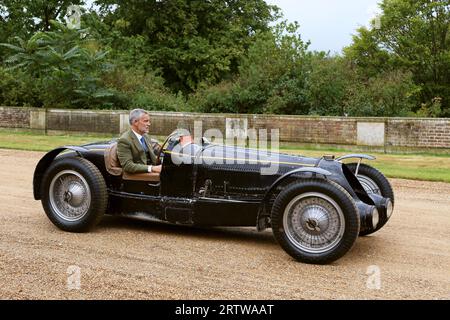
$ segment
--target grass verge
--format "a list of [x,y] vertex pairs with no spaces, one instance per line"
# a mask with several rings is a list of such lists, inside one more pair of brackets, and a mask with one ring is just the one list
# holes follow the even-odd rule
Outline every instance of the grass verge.
[[[383,172],[387,177],[396,178],[401,178],[415,180],[433,181],[450,182],[450,156],[443,155],[423,154],[418,155],[410,154],[389,154],[368,152],[367,153],[376,157],[376,161],[369,161],[365,160],[365,162]],[[355,151],[335,150],[313,150],[295,149],[291,148],[285,149],[281,148],[282,152],[307,156],[318,157],[328,154],[333,154],[337,156],[341,156],[350,153],[355,153]],[[343,162],[354,162],[356,159],[350,159]]]

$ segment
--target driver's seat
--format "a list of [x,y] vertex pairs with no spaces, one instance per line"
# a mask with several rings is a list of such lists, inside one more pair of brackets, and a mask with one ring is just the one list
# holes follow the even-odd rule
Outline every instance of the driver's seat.
[[118,158],[117,151],[117,142],[113,142],[115,143],[111,143],[109,147],[105,149],[104,157],[105,161],[105,164],[107,172],[114,176],[122,176],[122,180],[137,181],[160,182],[160,173],[143,173],[131,174],[123,171],[123,169]]

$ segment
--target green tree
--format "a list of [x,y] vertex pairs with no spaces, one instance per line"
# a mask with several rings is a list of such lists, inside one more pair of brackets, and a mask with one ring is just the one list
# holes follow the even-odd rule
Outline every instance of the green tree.
[[348,88],[355,79],[355,74],[353,68],[349,65],[347,61],[340,57],[331,57],[323,53],[314,53],[310,55],[310,62],[307,83],[307,99],[309,106],[309,113],[313,115],[334,116],[343,116],[346,112],[344,105],[344,100],[346,96]]
[[41,105],[39,98],[39,91],[36,85],[36,81],[25,72],[18,70],[8,70],[0,66],[0,105],[13,106],[25,106],[36,107]]
[[140,68],[131,68],[117,67],[110,72],[103,74],[102,81],[105,86],[114,94],[112,102],[115,108],[127,109],[142,108],[149,110],[162,111],[186,111],[186,104],[183,94],[176,95],[171,93],[169,89],[164,84],[164,79],[155,72],[145,71]]
[[[51,27],[50,21],[55,20],[60,22],[64,21],[64,18],[70,5],[85,5],[85,0],[35,0],[31,1],[27,0],[0,0],[0,43],[11,42],[15,36],[27,40],[38,31],[49,31]],[[0,47],[0,65],[2,62],[2,57],[7,53],[4,49]]]
[[[254,0],[250,1],[242,0],[211,0],[207,1],[181,0],[145,1],[133,0],[97,0],[96,2],[101,8],[101,15],[104,22],[113,30],[120,31],[121,35],[127,37],[133,37],[133,42],[140,37],[145,40],[147,47],[144,51],[148,56],[149,63],[156,69],[160,70],[168,86],[175,92],[181,91],[185,93],[192,92],[197,88],[200,83],[213,84],[225,78],[237,73],[239,62],[252,42],[256,31],[269,31],[269,23],[278,17],[276,7],[267,5],[264,0]],[[123,42],[116,42],[111,45],[116,50],[123,49]]]
[[62,22],[69,6],[74,5],[85,5],[85,0],[35,0],[31,1],[25,0],[0,0],[0,26],[1,34],[5,38],[0,38],[0,41],[5,42],[12,36],[19,36],[25,39],[29,38],[33,34],[37,31],[49,31],[51,27],[51,21],[54,20]]
[[108,66],[104,61],[106,53],[96,48],[95,41],[89,38],[87,30],[71,30],[63,25],[56,22],[51,22],[54,31],[48,32],[38,32],[28,40],[24,40],[19,37],[15,38],[19,45],[7,44],[0,44],[14,52],[4,61],[10,70],[17,70],[24,73],[34,81],[34,85],[38,88],[40,104],[49,107],[76,107],[83,108],[108,106],[108,99],[112,94],[101,85],[100,78],[101,74],[107,70]]
[[358,67],[366,77],[371,77],[375,76],[381,72],[392,70],[394,67],[392,63],[392,55],[386,50],[382,49],[378,39],[373,31],[364,27],[357,28],[357,35],[353,35],[353,42],[351,46],[344,48],[344,55],[351,64]]
[[381,4],[382,14],[380,20],[381,24],[378,29],[374,24],[371,30],[360,29],[359,34],[355,36],[353,45],[346,50],[346,57],[372,75],[378,70],[386,70],[387,60],[391,61],[393,68],[401,70],[408,70],[412,72],[414,81],[421,89],[416,109],[423,103],[431,105],[436,99],[440,99],[442,106],[442,116],[450,116],[450,2],[446,0],[384,0]]
[[259,32],[255,37],[255,41],[250,47],[239,68],[239,75],[231,80],[226,80],[217,85],[200,90],[191,97],[190,105],[202,111],[207,112],[265,113],[286,114],[305,114],[309,112],[305,91],[308,68],[306,51],[309,44],[302,41],[298,31],[299,27],[297,24],[288,24],[284,22],[279,24],[270,32]]
[[415,104],[414,97],[418,88],[413,82],[411,73],[402,71],[395,70],[395,71],[382,72],[377,75],[366,80],[356,73],[354,73],[350,81],[345,89],[345,93],[342,101],[344,114],[350,116],[396,117],[409,116]]
[[348,60],[339,56],[329,56],[322,53],[316,53],[311,55],[310,64],[310,71],[307,76],[307,101],[310,106],[309,114],[327,116],[395,116],[408,116],[414,106],[418,88],[414,85],[411,72],[396,70],[380,71],[376,74],[368,76],[359,68],[352,66]]

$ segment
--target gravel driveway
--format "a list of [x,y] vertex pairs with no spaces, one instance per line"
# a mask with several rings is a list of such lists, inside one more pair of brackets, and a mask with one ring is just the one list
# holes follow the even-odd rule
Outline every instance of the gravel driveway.
[[63,232],[54,227],[45,215],[40,202],[32,198],[32,178],[35,166],[43,153],[35,152],[0,150],[0,299],[243,299],[450,299],[450,184],[397,180],[392,180],[396,198],[396,206],[393,217],[383,229],[371,236],[359,238],[352,250],[341,259],[328,266],[308,265],[296,262],[278,246],[269,230],[259,234],[252,228],[221,228],[203,229],[174,226],[107,216],[93,232],[85,234],[74,234]]

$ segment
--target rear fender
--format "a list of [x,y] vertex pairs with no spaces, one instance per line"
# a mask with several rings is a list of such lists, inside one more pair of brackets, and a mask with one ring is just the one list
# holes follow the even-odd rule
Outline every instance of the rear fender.
[[77,146],[64,146],[55,149],[49,152],[41,159],[37,165],[34,173],[33,182],[33,192],[35,200],[41,200],[41,194],[40,190],[43,176],[46,170],[58,155],[65,150],[71,150],[76,152],[80,157],[85,157],[82,155],[90,150]]
[[336,161],[341,162],[346,159],[359,159],[357,165],[355,173],[356,177],[358,174],[359,168],[362,161],[364,159],[372,161],[377,159],[373,156],[368,155],[364,154],[350,154],[348,155],[347,155],[337,158]]
[[341,161],[347,159],[355,158],[356,159],[364,159],[369,160],[371,161],[377,159],[373,156],[372,156],[364,154],[350,154],[348,155],[347,155],[337,158],[336,161]]

